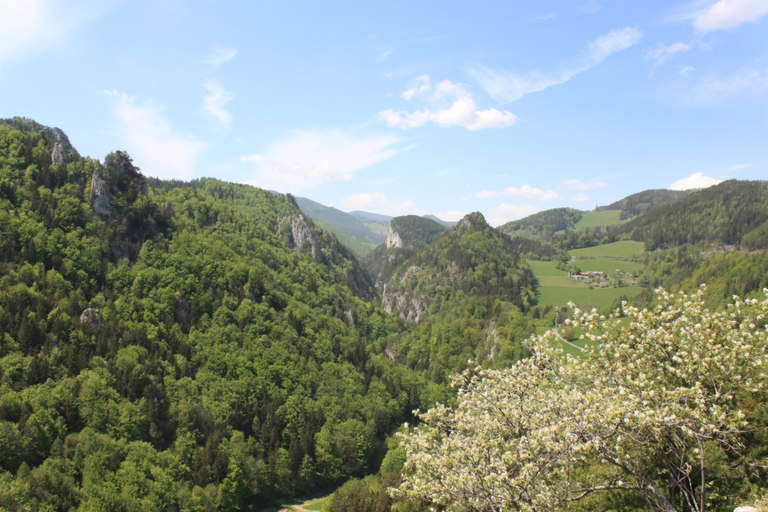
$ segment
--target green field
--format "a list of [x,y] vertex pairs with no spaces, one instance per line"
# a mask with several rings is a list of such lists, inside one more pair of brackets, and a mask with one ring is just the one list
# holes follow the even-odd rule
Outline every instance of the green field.
[[591,259],[578,260],[574,262],[582,271],[601,271],[610,274],[614,273],[617,269],[626,273],[641,272],[644,268],[642,264],[636,262],[613,259],[599,258]]
[[575,225],[574,227],[579,230],[586,229],[593,229],[599,227],[603,228],[607,226],[611,226],[623,224],[628,221],[619,219],[621,212],[620,210],[605,210],[603,211],[586,213],[582,217]]
[[610,244],[601,245],[580,249],[576,249],[569,251],[570,256],[578,258],[584,257],[595,258],[593,257],[614,258],[629,258],[643,255],[645,251],[643,242],[629,241],[620,241]]
[[[561,307],[566,306],[569,301],[574,303],[582,309],[589,309],[593,307],[601,308],[610,306],[614,300],[624,295],[631,297],[639,293],[643,288],[635,285],[616,288],[598,288],[590,289],[586,283],[569,278],[565,272],[556,269],[553,262],[535,261],[528,262],[539,281],[538,305],[542,307],[548,305]],[[608,260],[614,264],[618,262],[614,260]]]

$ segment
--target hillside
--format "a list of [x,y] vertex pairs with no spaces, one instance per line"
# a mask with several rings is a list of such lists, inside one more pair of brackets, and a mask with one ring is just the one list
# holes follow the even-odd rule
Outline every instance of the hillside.
[[539,212],[519,220],[510,222],[498,227],[500,231],[512,237],[526,238],[536,240],[545,243],[549,241],[555,233],[570,229],[574,229],[575,224],[580,220],[584,212],[570,208],[557,208]]
[[220,509],[251,510],[273,503],[276,497],[304,493],[376,471],[387,449],[386,438],[418,408],[451,399],[445,388],[391,362],[383,352],[387,338],[403,331],[394,318],[365,301],[366,286],[355,282],[355,258],[305,218],[290,197],[211,180],[151,187],[126,153],[112,152],[103,162],[56,149],[58,141],[34,126],[23,132],[0,123],[0,253],[0,502],[5,509],[88,510],[196,510],[209,503]]
[[480,213],[466,215],[454,228],[447,231],[394,269],[392,276],[382,282],[382,308],[409,322],[419,323],[433,310],[437,311],[454,294],[482,297],[497,297],[512,303],[524,312],[535,304],[534,284],[532,272],[520,259],[508,237],[488,225]]
[[687,195],[693,192],[693,190],[677,191],[665,189],[650,189],[628,196],[605,207],[604,210],[621,210],[620,219],[625,220],[629,219],[665,205],[670,204]]
[[375,280],[378,291],[384,283],[400,265],[438,237],[447,228],[428,218],[416,216],[403,216],[394,218],[390,222],[386,242],[375,249],[363,260],[363,264]]
[[768,183],[763,181],[743,181],[729,180],[712,187],[695,191],[669,204],[648,212],[615,229],[612,234],[616,236],[644,242],[648,251],[702,242],[720,245],[740,245],[747,234],[768,220]]
[[297,197],[296,202],[303,212],[323,229],[332,233],[343,243],[354,251],[357,256],[361,258],[365,256],[376,247],[386,241],[388,221],[376,221],[346,213],[332,207],[328,207],[306,198]]

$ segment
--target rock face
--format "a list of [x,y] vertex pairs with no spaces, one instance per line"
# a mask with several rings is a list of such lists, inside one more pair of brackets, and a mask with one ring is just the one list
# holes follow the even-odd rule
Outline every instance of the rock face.
[[57,166],[69,163],[66,150],[62,142],[56,142],[51,152],[51,157],[52,165]]
[[99,316],[97,312],[91,308],[87,308],[80,314],[80,319],[81,323],[85,324],[89,324],[95,326],[101,326],[101,321]]
[[750,506],[742,506],[734,509],[734,512],[761,512],[761,510],[757,508]]
[[392,225],[390,224],[387,236],[386,244],[387,248],[393,248],[391,247],[401,248],[403,247],[403,243],[399,233],[394,230]]
[[302,248],[307,241],[311,248],[311,252],[313,259],[317,262],[322,261],[322,251],[317,244],[312,229],[307,225],[305,217],[301,214],[295,214],[278,219],[278,236],[282,235],[282,227],[285,221],[290,222],[291,238],[295,247]]

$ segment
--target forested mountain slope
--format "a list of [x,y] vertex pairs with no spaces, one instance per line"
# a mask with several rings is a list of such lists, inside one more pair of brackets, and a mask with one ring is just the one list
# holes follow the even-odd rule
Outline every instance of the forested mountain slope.
[[386,242],[375,249],[362,260],[363,264],[376,281],[377,288],[380,292],[383,285],[400,265],[434,240],[447,229],[444,226],[431,219],[410,215],[393,218],[390,222]]
[[224,182],[216,179],[205,178],[184,182],[175,180],[165,181],[150,178],[148,182],[151,187],[169,191],[179,187],[200,190],[207,195],[227,203],[236,211],[240,212],[253,222],[269,230],[279,236],[288,247],[298,250],[301,254],[309,254],[317,262],[333,270],[337,277],[354,291],[360,297],[367,300],[375,295],[372,279],[350,249],[342,243],[333,235],[317,227],[311,218],[301,212],[293,196],[278,194],[247,185]]
[[424,319],[431,310],[439,310],[442,303],[457,293],[474,296],[502,298],[525,310],[535,304],[534,281],[530,269],[520,258],[508,237],[488,225],[481,214],[475,213],[466,216],[453,228],[445,232],[428,245],[395,268],[391,276],[382,283],[382,306],[386,311],[395,313],[408,322],[418,323]]
[[54,164],[56,144],[47,130],[21,131],[0,123],[0,333],[0,506],[10,510],[251,510],[268,504],[275,496],[306,492],[329,485],[341,478],[374,472],[386,453],[385,437],[410,417],[412,409],[451,399],[444,388],[392,363],[385,352],[388,337],[403,330],[394,318],[361,299],[369,288],[355,280],[355,259],[339,244],[305,220],[291,198],[211,180],[188,186],[149,187],[126,153],[109,154],[103,163],[68,152]]
[[681,198],[686,196],[695,190],[689,190],[679,191],[663,189],[650,189],[628,196],[605,207],[606,210],[621,210],[620,219],[625,220],[645,213],[654,209],[674,202]]
[[364,257],[376,247],[386,241],[388,221],[374,221],[346,213],[334,208],[326,206],[306,198],[297,197],[296,202],[303,212],[317,223],[325,230],[334,234],[346,245],[355,251],[358,257]]
[[740,245],[744,236],[768,220],[768,182],[760,181],[743,181],[729,180],[715,186],[696,191],[668,205],[650,211],[613,230],[611,234],[617,237],[625,237],[633,240],[645,242],[647,250],[707,242],[724,245]]

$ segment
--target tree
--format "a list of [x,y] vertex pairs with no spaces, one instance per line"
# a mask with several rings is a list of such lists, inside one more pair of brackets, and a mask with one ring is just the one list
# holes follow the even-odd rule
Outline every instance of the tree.
[[594,311],[588,314],[575,309],[572,323],[585,329],[584,357],[574,358],[553,347],[551,333],[531,340],[533,355],[504,370],[474,370],[454,378],[459,387],[456,409],[440,405],[419,416],[422,424],[399,435],[407,457],[401,486],[390,490],[395,498],[417,498],[451,510],[495,511],[500,510],[544,510],[562,507],[601,491],[629,493],[642,497],[650,508],[667,511],[686,510],[702,512],[716,499],[739,499],[734,496],[716,497],[710,465],[725,455],[742,453],[749,428],[740,406],[758,397],[765,385],[767,300],[739,300],[720,312],[707,310],[702,288],[694,296],[674,296],[657,289],[658,304],[651,312],[626,305],[607,318]]

